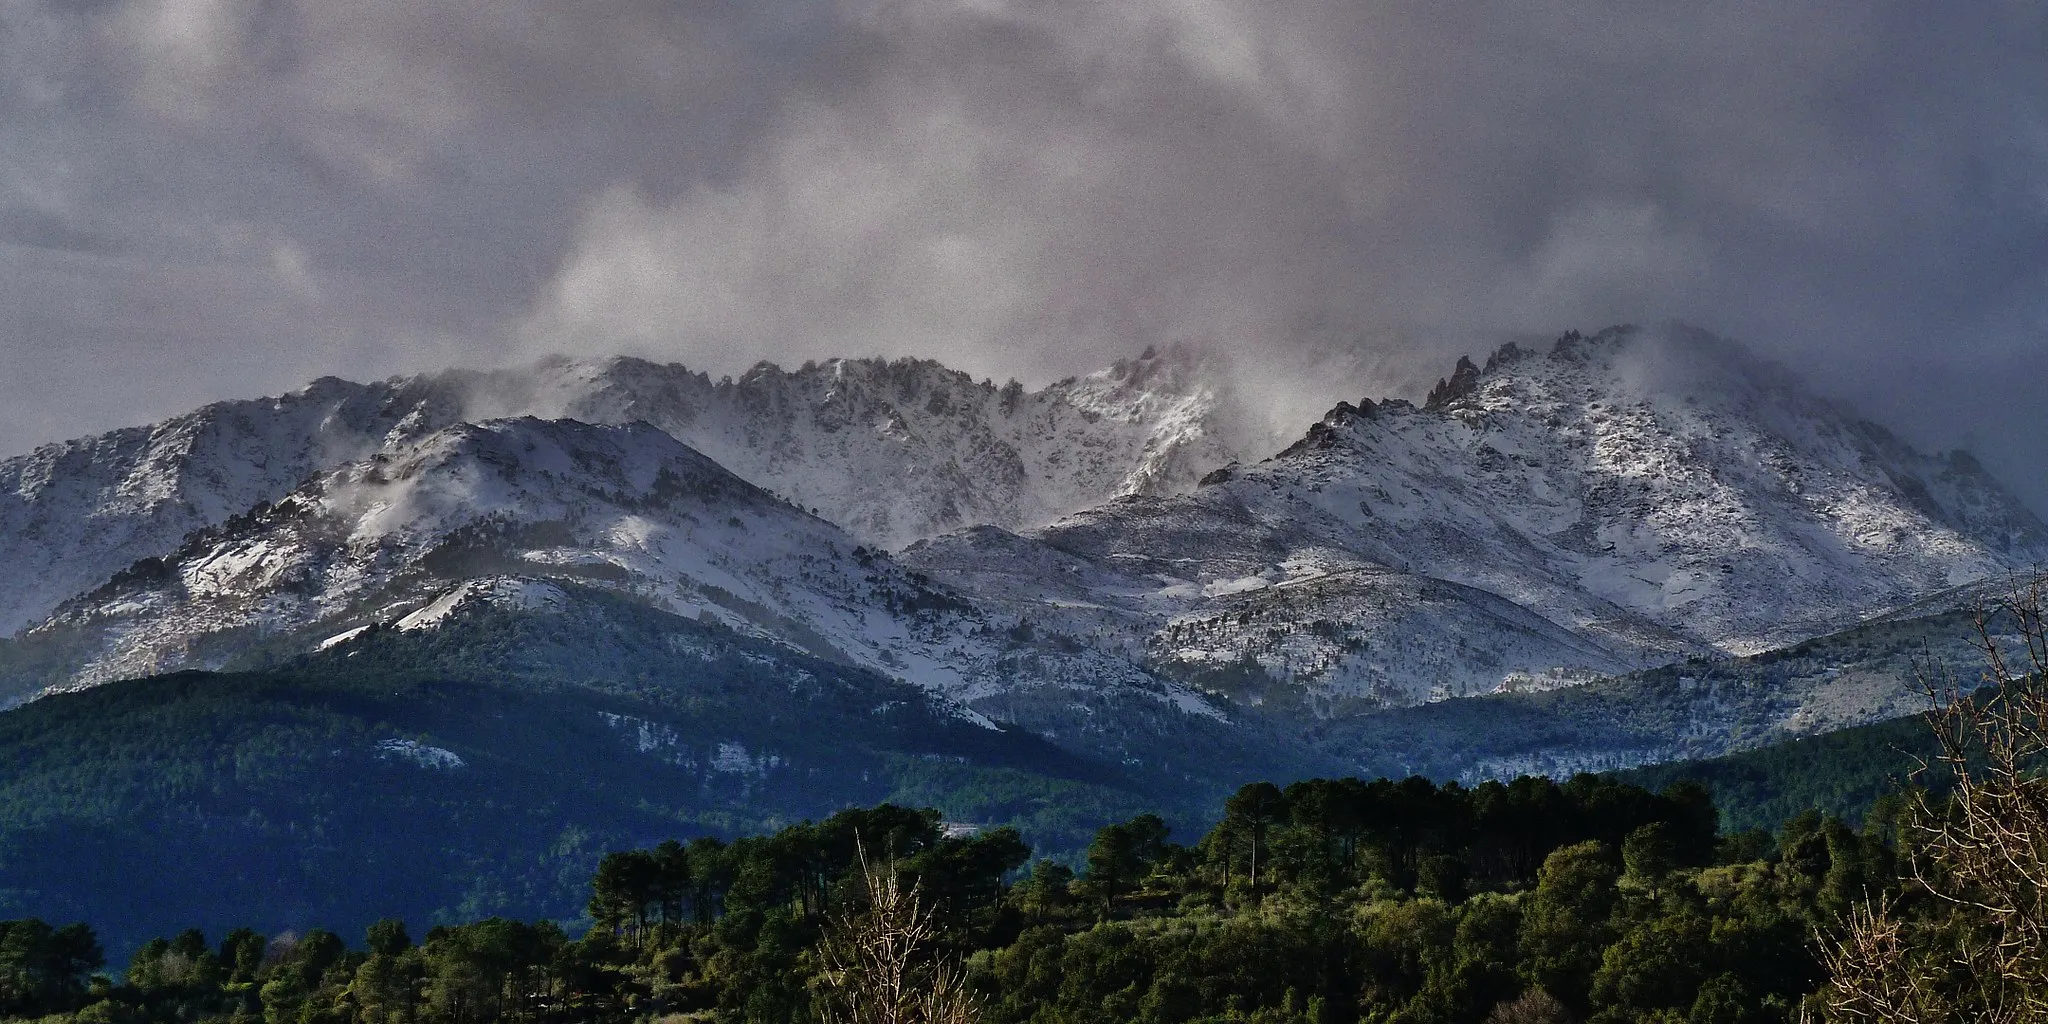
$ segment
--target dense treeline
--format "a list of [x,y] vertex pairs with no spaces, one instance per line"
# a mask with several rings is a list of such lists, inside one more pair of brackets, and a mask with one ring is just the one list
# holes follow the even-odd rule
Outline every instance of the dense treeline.
[[355,950],[325,930],[265,937],[241,930],[212,943],[195,930],[147,944],[113,983],[88,930],[23,921],[0,924],[0,1017],[149,1022],[262,1019],[268,1024],[479,1024],[486,1021],[819,1021],[845,1005],[849,936],[877,915],[877,876],[904,887],[927,942],[913,954],[952,971],[971,1010],[990,1024],[1229,1021],[1285,1022],[1555,1020],[1731,1022],[1790,1020],[1823,979],[1809,940],[1813,930],[1897,876],[1879,819],[1860,832],[1810,813],[1773,835],[1716,836],[1716,813],[1704,790],[1684,783],[1659,794],[1596,776],[1561,783],[1531,778],[1472,786],[1344,779],[1243,787],[1213,829],[1183,845],[1161,819],[1147,814],[1099,831],[1079,867],[1038,860],[1012,829],[958,835],[933,812],[883,805],[728,843],[708,838],[607,855],[591,882],[587,929],[575,939],[559,925],[494,919],[428,931],[417,944],[398,921],[378,922]]
[[[1293,778],[1376,770],[1371,763],[1269,757],[1276,750],[1346,749],[1442,778],[1513,751],[1465,745],[1427,723],[1463,714],[1521,743],[1561,734],[1513,709],[1594,699],[1533,694],[1376,714],[1371,737],[1338,731],[1318,739],[1271,728],[1250,759],[1210,734],[1124,735],[1116,742],[1145,754],[1140,765],[1089,762],[1022,730],[993,732],[919,705],[903,685],[589,591],[569,611],[528,617],[479,605],[453,630],[371,630],[355,646],[299,659],[311,638],[285,640],[263,671],[183,674],[115,683],[37,700],[0,717],[0,916],[92,921],[117,967],[150,937],[197,925],[213,936],[243,924],[269,931],[314,921],[354,938],[380,916],[425,923],[574,917],[602,852],[679,835],[741,836],[880,802],[939,807],[954,819],[1015,824],[1038,851],[1076,864],[1099,824],[1153,811],[1184,827],[1209,820],[1229,784],[1267,774]],[[1839,751],[1844,734],[1711,763],[1653,768],[1630,780],[1660,790],[1684,773],[1706,781],[1730,824],[1774,826],[1801,805],[1854,817],[1908,760],[1879,740]],[[1686,732],[1687,714],[1631,691],[1599,698],[1652,716],[1642,728]],[[1229,730],[1268,729],[1254,709],[1238,709]],[[407,756],[423,746],[458,755],[462,765]],[[1901,746],[1928,741],[1922,724],[1905,721]],[[0,664],[19,654],[27,648],[0,639]],[[1833,647],[1798,660],[1832,665]],[[678,659],[677,641],[700,654]]]

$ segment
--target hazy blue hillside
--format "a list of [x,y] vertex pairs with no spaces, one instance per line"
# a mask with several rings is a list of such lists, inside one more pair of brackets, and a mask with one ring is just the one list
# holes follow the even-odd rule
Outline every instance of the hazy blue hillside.
[[[321,657],[256,671],[152,677],[48,697],[0,715],[0,914],[95,921],[115,949],[175,926],[356,929],[387,913],[423,923],[500,914],[563,917],[579,915],[589,874],[602,852],[673,836],[746,834],[889,799],[939,807],[953,821],[1017,824],[1041,849],[1075,851],[1100,824],[1147,810],[1197,806],[1209,789],[1148,780],[1071,756],[1032,735],[973,724],[904,685],[681,620],[649,617],[624,604],[601,610],[606,630],[558,632],[564,622],[478,608],[455,628],[376,636]],[[575,662],[582,674],[541,667]]]
[[[1918,680],[1928,672],[1974,683],[1983,673],[1983,655],[1975,645],[1974,612],[1942,611],[1922,616],[1877,620],[1780,650],[1745,658],[1697,659],[1563,689],[1458,699],[1317,723],[1311,734],[1323,748],[1351,759],[1361,774],[1418,774],[1470,782],[1527,773],[1565,776],[1582,771],[1615,771],[1646,764],[1705,759],[1908,716],[1926,707]],[[2011,628],[2008,619],[1994,617],[1993,631]]]

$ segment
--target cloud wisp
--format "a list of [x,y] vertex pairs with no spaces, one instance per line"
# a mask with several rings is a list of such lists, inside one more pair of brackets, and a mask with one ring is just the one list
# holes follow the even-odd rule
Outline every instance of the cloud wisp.
[[23,0],[0,11],[0,270],[0,450],[163,414],[208,398],[286,387],[320,372],[369,375],[569,353],[633,352],[730,373],[756,360],[875,354],[933,356],[978,374],[1038,379],[1084,371],[1155,341],[1202,340],[1241,356],[1248,375],[1288,409],[1417,383],[1458,350],[1619,321],[1682,318],[1738,337],[1928,443],[1974,440],[1994,466],[2048,508],[2048,441],[2026,381],[2048,345],[2048,17],[2032,4],[1611,5],[1553,0],[1427,5],[1306,0],[626,0],[581,8],[524,0],[315,4],[301,0]]

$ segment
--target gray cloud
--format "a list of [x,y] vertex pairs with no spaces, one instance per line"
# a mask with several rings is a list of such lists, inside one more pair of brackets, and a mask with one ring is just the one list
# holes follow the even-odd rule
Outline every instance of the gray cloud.
[[1155,340],[1206,339],[1233,351],[1290,418],[1358,393],[1417,387],[1450,355],[1516,336],[1676,316],[1737,336],[1929,444],[1973,440],[1992,465],[2048,509],[2048,435],[2031,392],[2048,313],[2048,16],[2025,3],[1623,5],[1531,0],[1432,5],[1303,0],[825,0],[544,3],[538,1],[26,0],[0,11],[0,255],[12,294],[0,297],[0,449],[164,414],[208,398],[289,387],[318,372],[373,375],[566,351],[643,353],[729,373],[755,360],[872,353],[934,355],[976,373],[1036,379],[1085,370]]

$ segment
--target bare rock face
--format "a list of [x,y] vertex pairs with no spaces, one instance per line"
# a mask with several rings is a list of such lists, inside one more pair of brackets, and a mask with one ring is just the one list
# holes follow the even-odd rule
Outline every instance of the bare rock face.
[[1453,401],[1468,396],[1477,389],[1482,371],[1466,356],[1461,356],[1452,375],[1447,379],[1440,379],[1426,398],[1424,408],[1432,410],[1441,409]]

